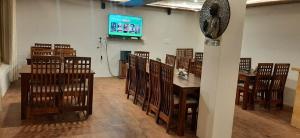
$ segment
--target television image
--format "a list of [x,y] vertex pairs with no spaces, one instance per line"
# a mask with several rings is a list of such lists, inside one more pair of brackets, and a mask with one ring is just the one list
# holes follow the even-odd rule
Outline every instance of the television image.
[[141,17],[131,16],[122,15],[116,14],[109,14],[108,21],[109,28],[108,31],[108,35],[110,36],[129,37],[139,37],[139,38],[143,36],[142,32],[143,24],[143,20]]

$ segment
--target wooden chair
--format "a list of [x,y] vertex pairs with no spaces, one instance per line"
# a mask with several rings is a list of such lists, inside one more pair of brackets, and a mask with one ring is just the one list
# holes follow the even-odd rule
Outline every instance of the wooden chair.
[[[263,104],[267,109],[269,98],[269,94],[268,94],[270,83],[270,81],[272,77],[273,63],[259,63],[257,68],[256,71],[256,77],[254,85],[253,84],[249,86],[249,97],[253,97],[249,99],[250,104],[254,104],[256,102]],[[238,101],[241,95],[244,91],[244,85],[242,84],[238,84],[237,93],[236,101]],[[237,102],[238,103],[240,102]]]
[[185,57],[190,58],[188,59],[193,59],[194,56],[193,55],[194,53],[192,48],[189,48],[185,49]]
[[134,101],[133,101],[135,104],[135,100],[137,89],[137,56],[130,54],[129,59],[130,57],[129,62],[129,82],[128,86],[127,99],[128,99],[131,94],[134,98]]
[[60,108],[61,106],[61,102],[62,92],[60,88],[61,88],[62,83],[60,83],[61,77],[61,60],[59,57],[49,56],[36,56],[32,58],[31,65],[31,71],[29,92],[27,96],[28,96],[28,113],[26,113],[30,116],[35,115],[52,114],[61,112]]
[[254,102],[257,102],[264,105],[266,108],[269,100],[269,96],[268,91],[269,91],[270,81],[272,77],[273,65],[275,64],[271,63],[259,63],[257,68],[255,84],[254,88],[250,88],[250,92],[252,89],[252,93],[254,97]]
[[64,112],[73,111],[84,111],[88,112],[88,100],[89,102],[88,96],[90,92],[89,91],[89,87],[90,83],[88,78],[90,73],[91,73],[91,58],[89,57],[65,57],[64,60],[64,84],[62,90],[63,88],[63,110]]
[[179,57],[177,67],[177,69],[185,69],[188,73],[189,69],[189,64],[191,60],[190,58],[183,57]]
[[53,54],[53,50],[49,49],[42,49],[38,48],[40,49],[35,49],[33,48],[31,52],[31,58],[37,56],[52,56]]
[[195,61],[202,62],[203,60],[203,52],[196,52],[195,55]]
[[251,58],[240,58],[239,70],[242,71],[249,71],[247,72],[251,71]]
[[148,82],[146,69],[147,59],[142,57],[137,57],[137,89],[137,93],[135,98],[136,102],[138,102],[142,104],[142,109],[143,111],[146,104],[148,97]]
[[161,68],[161,63],[157,61],[153,60],[150,60],[150,71],[149,69],[150,75],[150,96],[147,108],[147,114],[148,116],[149,112],[153,112],[155,115],[156,119],[155,119],[158,124],[158,119],[159,111],[161,103]]
[[65,48],[71,48],[71,45],[69,44],[54,44],[54,49],[60,48],[58,49]]
[[270,97],[269,105],[271,108],[273,104],[274,105],[282,109],[283,107],[283,99],[285,86],[289,70],[290,66],[290,64],[275,64],[274,71],[272,77],[271,85],[270,86],[270,92],[269,90]]
[[194,62],[190,61],[189,66],[189,73],[195,74],[195,76],[200,77],[201,77],[202,69],[202,62],[200,61],[195,60]]
[[52,49],[52,44],[42,43],[35,43],[34,47],[38,48],[51,49]]
[[176,63],[177,65],[180,63],[178,63],[181,57],[187,58],[191,60],[192,58],[193,60],[193,49],[191,48],[179,48],[177,49],[176,50],[176,61],[177,59]]
[[175,66],[176,56],[172,55],[166,54],[166,59],[165,63],[174,67]]
[[55,49],[54,50],[54,55],[57,56],[61,57],[63,61],[64,56],[65,57],[75,57],[76,55],[76,50],[75,50],[72,48],[57,48]]
[[149,59],[149,57],[150,53],[145,51],[136,51],[133,53],[137,56],[143,57],[147,59],[148,61]]
[[[172,66],[165,64],[161,64],[161,102],[159,110],[159,119],[160,119],[167,123],[167,132],[169,132],[170,126],[172,122],[175,108],[176,109],[179,110],[179,97],[175,95],[174,96],[173,79],[174,73],[174,69]],[[195,99],[188,97],[186,102],[187,104],[187,109],[190,108],[192,109],[192,122],[193,122],[192,126],[194,127],[196,120],[197,111],[198,103]]]

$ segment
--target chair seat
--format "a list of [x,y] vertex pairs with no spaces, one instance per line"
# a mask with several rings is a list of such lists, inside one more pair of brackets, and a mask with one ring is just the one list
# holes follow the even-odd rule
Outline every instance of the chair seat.
[[[186,104],[196,104],[199,102],[195,99],[190,97],[187,97]],[[180,100],[178,96],[177,95],[173,95],[174,97],[174,104],[177,105],[178,105]]]

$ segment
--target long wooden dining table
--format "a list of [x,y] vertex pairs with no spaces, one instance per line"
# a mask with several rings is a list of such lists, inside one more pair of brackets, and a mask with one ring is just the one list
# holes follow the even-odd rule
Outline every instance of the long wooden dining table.
[[[27,118],[28,94],[30,87],[31,68],[31,66],[29,65],[25,65],[20,69],[19,73],[21,77],[21,119],[23,120]],[[90,93],[89,92],[88,99],[88,113],[86,114],[90,115],[92,114],[93,102],[93,88],[94,74],[95,74],[92,70],[92,72],[88,74],[88,78],[90,85],[89,83],[88,89]],[[63,74],[62,72],[61,74]]]
[[[187,96],[190,94],[196,94],[200,95],[200,88],[201,78],[196,76],[193,74],[189,73],[188,78],[186,79],[179,78],[177,74],[178,70],[175,69],[174,73],[173,82],[174,87],[178,89],[179,95],[179,114],[177,128],[177,135],[182,136],[184,135],[185,125],[187,108],[185,107],[187,106],[186,104]],[[146,71],[149,75],[149,64],[147,64]]]

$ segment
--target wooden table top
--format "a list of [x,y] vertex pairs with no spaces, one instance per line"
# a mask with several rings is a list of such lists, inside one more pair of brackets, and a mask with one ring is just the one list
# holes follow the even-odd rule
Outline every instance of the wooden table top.
[[201,78],[197,77],[193,74],[190,73],[188,76],[188,79],[185,79],[179,78],[175,70],[173,81],[174,85],[175,85],[182,88],[200,88]]
[[[178,77],[177,73],[178,71],[176,68],[174,71],[173,84],[179,87],[184,88],[200,88],[201,78],[199,77],[197,77],[193,74],[189,73],[188,79],[183,79]],[[147,64],[146,67],[146,72],[149,73],[149,64]]]
[[255,77],[256,75],[257,74],[252,71],[250,72],[241,71],[240,70],[239,75],[250,77]]

